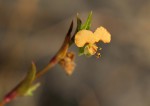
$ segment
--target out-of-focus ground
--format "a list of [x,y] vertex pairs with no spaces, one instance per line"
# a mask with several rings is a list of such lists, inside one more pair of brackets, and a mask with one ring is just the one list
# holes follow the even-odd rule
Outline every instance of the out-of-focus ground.
[[[22,79],[30,68],[31,62],[33,60],[35,61],[38,69],[39,70],[47,64],[50,59],[57,51],[60,47],[62,43],[71,21],[73,18],[75,22],[76,13],[78,12],[84,21],[88,14],[92,9],[93,13],[92,30],[94,30],[101,25],[107,28],[112,35],[112,41],[109,45],[99,44],[103,47],[102,56],[99,60],[94,57],[88,58],[83,56],[81,57],[76,56],[76,68],[72,76],[68,77],[64,72],[62,68],[58,65],[50,71],[39,80],[41,82],[41,86],[35,93],[33,97],[27,97],[19,98],[7,105],[10,106],[85,106],[150,106],[150,29],[150,0],[71,0],[27,0],[0,0],[0,99]],[[77,56],[77,48],[73,45],[70,49],[75,51]]]

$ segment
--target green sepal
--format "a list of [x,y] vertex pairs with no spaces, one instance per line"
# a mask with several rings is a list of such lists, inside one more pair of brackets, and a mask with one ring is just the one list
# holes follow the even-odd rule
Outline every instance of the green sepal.
[[92,16],[92,11],[91,11],[88,16],[87,20],[86,20],[85,24],[82,24],[80,30],[87,29],[85,30],[89,30],[91,26]]
[[84,48],[86,47],[79,47],[79,50],[78,54],[79,56],[84,55]]
[[86,43],[83,47],[79,47],[79,50],[78,55],[81,56],[85,54],[85,48],[87,44]]

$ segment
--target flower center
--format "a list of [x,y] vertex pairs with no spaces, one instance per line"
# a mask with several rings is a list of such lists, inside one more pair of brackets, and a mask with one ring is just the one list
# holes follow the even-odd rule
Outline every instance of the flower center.
[[84,54],[88,56],[94,55],[97,51],[98,48],[96,44],[87,44],[84,49]]

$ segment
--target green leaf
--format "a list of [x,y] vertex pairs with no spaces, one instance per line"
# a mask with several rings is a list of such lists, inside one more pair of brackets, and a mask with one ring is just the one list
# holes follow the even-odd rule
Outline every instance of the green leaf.
[[36,67],[34,63],[32,61],[32,69],[28,72],[26,77],[24,79],[20,84],[17,89],[18,96],[19,95],[24,95],[28,90],[31,86],[34,79],[35,79],[36,71]]
[[0,106],[2,106],[2,103],[4,104],[5,104],[11,101],[18,96],[23,96],[27,93],[29,95],[33,94],[30,92],[33,92],[39,85],[39,84],[32,86],[32,84],[35,78],[36,74],[36,67],[33,61],[32,63],[32,68],[27,74],[25,78],[14,88],[7,94],[5,96],[0,104]]
[[33,92],[40,86],[40,83],[36,83],[36,84],[31,86],[24,95],[25,96],[33,96]]
[[27,75],[24,80],[24,83],[29,83],[30,85],[33,81],[35,77],[36,73],[36,67],[34,63],[32,61],[32,67],[31,71],[28,72]]
[[81,31],[82,30],[84,29],[89,30],[91,26],[92,16],[92,10],[88,16],[87,21],[86,19],[85,25],[84,23],[81,27]]

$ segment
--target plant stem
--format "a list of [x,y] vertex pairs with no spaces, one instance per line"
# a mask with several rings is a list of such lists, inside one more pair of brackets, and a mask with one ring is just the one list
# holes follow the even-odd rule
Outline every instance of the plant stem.
[[42,71],[37,72],[35,80],[40,77],[44,74],[50,69],[55,66],[58,62],[55,58],[56,57],[52,58],[52,59],[48,65],[41,70]]

